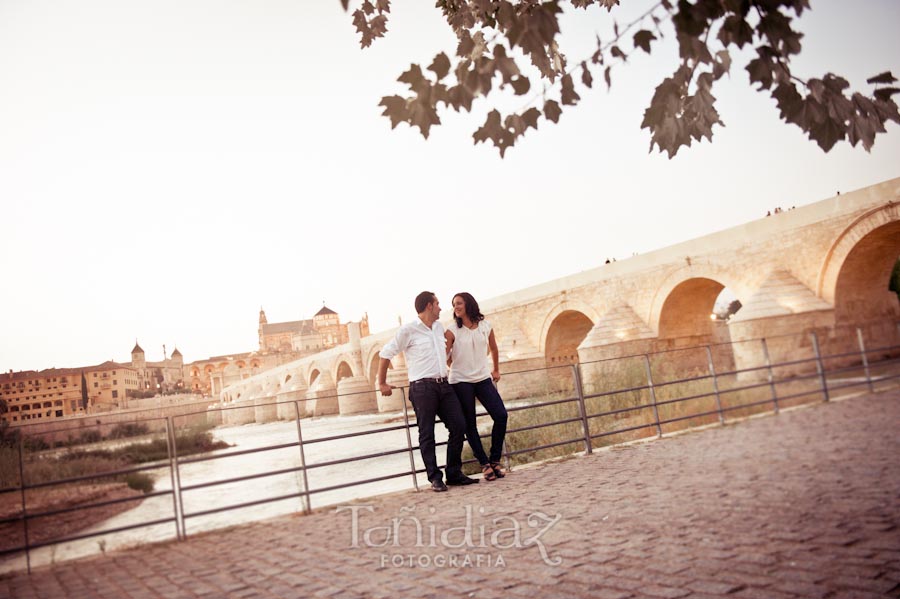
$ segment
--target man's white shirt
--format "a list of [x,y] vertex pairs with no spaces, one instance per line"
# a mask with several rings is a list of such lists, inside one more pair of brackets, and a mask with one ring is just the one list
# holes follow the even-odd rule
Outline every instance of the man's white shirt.
[[391,360],[402,351],[405,355],[409,380],[413,381],[424,378],[446,377],[448,372],[444,328],[440,321],[435,321],[430,329],[418,317],[413,321],[401,326],[394,337],[380,352],[380,357]]

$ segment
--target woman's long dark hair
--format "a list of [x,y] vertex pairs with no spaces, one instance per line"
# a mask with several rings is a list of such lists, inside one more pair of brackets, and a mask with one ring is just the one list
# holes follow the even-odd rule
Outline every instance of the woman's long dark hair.
[[[463,299],[465,307],[465,312],[468,317],[473,323],[477,323],[485,319],[484,315],[480,311],[478,303],[470,293],[465,292],[461,292],[454,295],[453,298],[460,297]],[[454,312],[454,318],[459,329],[463,327],[463,318],[457,317]]]

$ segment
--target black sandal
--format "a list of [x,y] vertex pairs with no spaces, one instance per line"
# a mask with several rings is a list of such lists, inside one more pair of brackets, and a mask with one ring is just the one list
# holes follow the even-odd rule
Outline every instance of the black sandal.
[[483,477],[485,481],[491,481],[496,480],[497,477],[493,468],[490,464],[486,464],[482,467]]
[[502,469],[499,462],[490,462],[490,466],[496,478],[502,478],[506,476]]

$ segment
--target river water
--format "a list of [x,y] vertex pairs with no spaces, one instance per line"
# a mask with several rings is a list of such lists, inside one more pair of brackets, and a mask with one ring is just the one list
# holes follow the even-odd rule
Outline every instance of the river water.
[[[414,488],[407,438],[402,412],[395,414],[336,416],[301,420],[303,447],[312,509],[338,504],[354,499]],[[247,480],[184,490],[182,494],[186,535],[302,511],[305,499],[297,497],[204,515],[194,515],[202,511],[304,492],[303,472],[291,472]],[[302,466],[300,449],[295,446],[285,448],[179,465],[180,488]],[[32,550],[30,558],[33,567],[140,544],[176,539],[176,523],[170,522]],[[212,436],[233,446],[208,455],[220,455],[236,451],[295,443],[299,440],[296,421],[215,428]],[[171,494],[142,500],[133,508],[83,532],[93,532],[174,517],[175,509]],[[156,491],[171,491],[171,472],[167,467],[152,471]],[[0,573],[25,569],[25,554],[0,561]],[[390,479],[329,491],[317,491],[347,483],[389,475],[400,475]],[[400,450],[396,453],[342,464],[319,467],[315,464]],[[435,429],[437,442],[446,441],[446,429],[438,424]],[[318,441],[329,437],[364,432],[368,434],[338,440]],[[413,455],[416,470],[424,468],[416,449]],[[428,485],[423,472],[416,477],[421,488]],[[412,446],[417,446],[416,428],[410,430]],[[438,460],[443,463],[443,450],[438,447]],[[399,430],[372,432],[396,426]]]

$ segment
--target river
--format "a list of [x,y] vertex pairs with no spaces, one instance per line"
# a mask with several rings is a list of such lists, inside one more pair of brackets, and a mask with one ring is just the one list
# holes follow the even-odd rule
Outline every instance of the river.
[[[354,499],[413,488],[407,440],[402,413],[350,416],[335,416],[301,420],[304,451],[312,509],[338,504]],[[219,484],[182,491],[186,535],[302,511],[305,501],[298,497],[204,515],[193,515],[202,511],[303,492],[303,472],[292,472],[224,484]],[[179,470],[181,488],[267,472],[300,467],[301,463],[300,449],[295,446],[180,465]],[[146,543],[177,539],[176,526],[173,522],[109,534],[33,550],[30,557],[32,567]],[[296,422],[291,421],[216,428],[212,436],[233,446],[208,455],[221,455],[236,451],[296,443],[298,436]],[[173,517],[175,510],[171,494],[142,500],[133,508],[82,532],[93,532]],[[169,468],[153,470],[156,491],[170,491],[172,487]],[[4,559],[0,564],[0,573],[25,569],[25,554]],[[319,467],[315,464],[402,449],[395,454],[348,463]],[[321,492],[315,491],[356,481],[395,474],[402,476],[347,488]],[[316,442],[324,438],[362,432],[371,433],[345,439]],[[438,442],[446,441],[446,429],[440,425],[434,428]],[[416,469],[424,468],[417,450],[414,455]],[[423,472],[418,475],[419,486],[428,486]],[[412,429],[411,436],[413,446],[417,445],[417,429]],[[398,426],[399,430],[370,432]],[[444,452],[438,447],[439,463]]]

